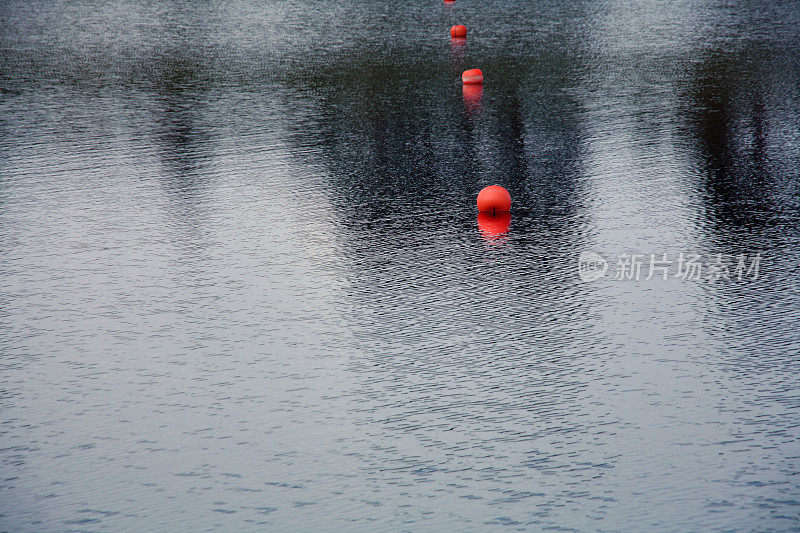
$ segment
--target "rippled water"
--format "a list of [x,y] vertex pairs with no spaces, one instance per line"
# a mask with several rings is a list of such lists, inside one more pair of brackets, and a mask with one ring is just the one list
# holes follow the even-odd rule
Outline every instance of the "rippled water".
[[[465,0],[454,3],[357,1],[67,2],[3,2],[0,22],[0,529],[11,531],[461,531],[554,529],[568,531],[772,531],[800,529],[800,397],[798,246],[800,242],[800,6],[797,2],[687,1],[540,2]],[[647,279],[614,280],[619,255],[681,254],[762,256],[757,279]],[[474,195],[491,182],[508,187],[515,202],[510,221],[476,219]],[[610,262],[606,277],[582,284],[577,257],[589,250]],[[484,90],[461,90],[460,72],[476,66],[485,72]],[[470,28],[467,42],[451,42],[447,29],[458,22]]]

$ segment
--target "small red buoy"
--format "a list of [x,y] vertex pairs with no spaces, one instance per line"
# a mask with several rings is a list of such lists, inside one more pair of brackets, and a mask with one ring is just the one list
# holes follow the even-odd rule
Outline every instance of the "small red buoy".
[[483,83],[483,75],[481,70],[476,68],[477,69],[471,69],[463,72],[462,77],[462,82],[466,84],[479,84]]
[[466,38],[467,34],[467,28],[463,25],[455,25],[451,27],[450,33],[452,38]]
[[480,212],[489,213],[506,212],[510,211],[511,205],[511,200],[510,195],[506,189],[498,185],[490,185],[481,190],[477,197],[477,207]]

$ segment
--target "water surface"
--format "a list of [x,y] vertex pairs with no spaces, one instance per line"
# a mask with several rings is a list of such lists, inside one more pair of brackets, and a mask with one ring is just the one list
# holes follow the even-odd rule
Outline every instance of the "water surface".
[[[494,529],[588,531],[782,531],[800,528],[798,375],[800,152],[800,10],[797,2],[683,1],[529,2],[477,0],[438,2],[165,1],[80,3],[39,0],[0,6],[0,274],[0,529],[12,531],[482,531]],[[743,254],[762,257],[757,279],[614,279],[618,255]],[[514,204],[509,227],[478,225],[473,201],[479,189],[494,182],[509,188]],[[595,251],[611,263],[605,278],[582,284],[577,272],[580,252]],[[477,66],[487,78],[482,91],[462,90],[459,73]],[[459,22],[470,28],[467,42],[451,42],[448,28]]]

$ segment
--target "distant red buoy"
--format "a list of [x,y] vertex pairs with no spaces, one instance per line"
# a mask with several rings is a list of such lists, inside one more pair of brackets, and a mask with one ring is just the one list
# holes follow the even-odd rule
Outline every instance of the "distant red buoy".
[[480,212],[488,213],[509,212],[511,207],[511,200],[510,195],[506,189],[497,185],[490,185],[481,190],[477,197],[477,207]]
[[455,25],[451,27],[450,33],[452,38],[466,38],[467,34],[467,28],[463,25]]
[[479,84],[483,83],[483,75],[481,70],[476,68],[477,69],[471,69],[463,72],[462,77],[462,82],[466,84]]

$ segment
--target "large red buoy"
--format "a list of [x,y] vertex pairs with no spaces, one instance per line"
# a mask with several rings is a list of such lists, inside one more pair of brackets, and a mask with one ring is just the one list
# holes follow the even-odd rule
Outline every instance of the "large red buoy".
[[510,195],[506,189],[498,185],[490,185],[481,190],[477,197],[477,206],[479,211],[487,213],[508,212],[511,207],[511,200]]
[[451,27],[450,33],[452,38],[466,38],[467,34],[467,28],[463,25],[455,25]]
[[481,70],[476,68],[477,69],[471,69],[463,72],[462,77],[462,83],[469,84],[473,83],[478,84],[483,83],[483,75]]

